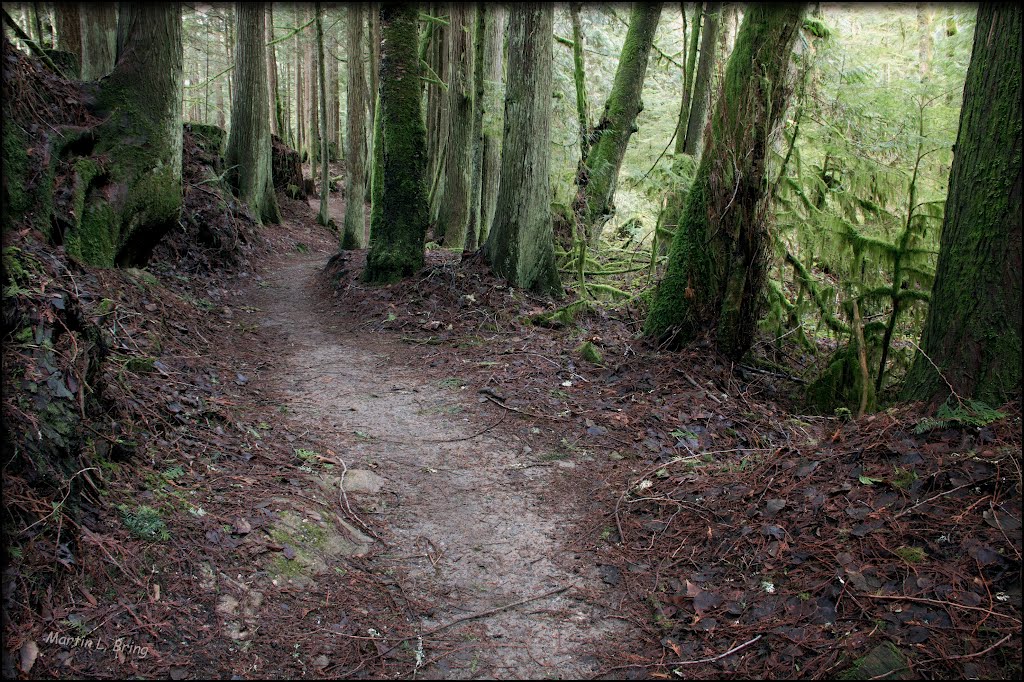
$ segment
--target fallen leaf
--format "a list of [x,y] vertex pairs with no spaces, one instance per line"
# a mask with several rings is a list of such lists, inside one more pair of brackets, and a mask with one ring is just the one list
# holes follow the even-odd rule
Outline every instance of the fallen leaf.
[[33,639],[24,643],[20,650],[20,665],[21,669],[24,673],[28,673],[33,666],[39,653],[38,645]]

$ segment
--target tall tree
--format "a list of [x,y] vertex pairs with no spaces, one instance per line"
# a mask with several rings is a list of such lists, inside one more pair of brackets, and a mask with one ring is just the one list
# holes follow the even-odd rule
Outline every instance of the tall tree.
[[273,184],[271,158],[271,137],[269,120],[265,46],[264,12],[262,3],[239,3],[235,11],[236,23],[235,82],[230,129],[225,152],[225,163],[229,170],[227,177],[229,182],[238,192],[240,198],[248,204],[253,214],[261,221],[281,222]]
[[700,145],[703,135],[707,112],[710,102],[713,71],[717,52],[716,47],[721,15],[722,2],[710,2],[705,6],[700,55],[687,122],[686,133],[682,152],[695,157],[700,154]]
[[705,141],[706,147],[690,190],[685,212],[672,241],[665,279],[658,285],[645,326],[646,333],[676,346],[690,342],[707,330],[717,329],[717,347],[724,355],[737,360],[749,349],[758,315],[767,268],[770,193],[766,161],[776,130],[786,108],[791,88],[788,77],[790,54],[801,24],[804,5],[749,5],[726,73],[723,91]]
[[267,69],[271,126],[271,133],[286,138],[280,91],[278,87],[277,64],[273,12],[273,3],[266,3],[266,43]]
[[347,43],[348,47],[347,62],[347,140],[346,207],[341,245],[342,249],[360,248],[365,222],[364,183],[366,151],[365,127],[366,123],[366,81],[363,66],[363,42],[361,38],[363,30],[363,6],[358,3],[348,4]]
[[951,171],[935,278],[920,348],[905,383],[904,394],[909,399],[938,400],[949,397],[950,389],[962,398],[975,398],[997,405],[1021,392],[1022,188],[1022,90],[1020,74],[1022,34],[1022,15],[1020,6],[983,3],[978,8],[972,56],[966,77],[958,134]]
[[614,212],[613,200],[619,172],[630,137],[635,130],[636,117],[642,109],[641,95],[651,49],[662,7],[661,3],[639,3],[634,3],[628,29],[610,94],[606,102],[603,114],[594,131],[596,140],[589,152],[586,162],[577,175],[577,184],[584,189],[578,193],[576,213],[582,216],[588,239],[592,245],[597,245],[603,228]]
[[316,55],[318,78],[319,110],[319,133],[320,137],[319,154],[321,166],[321,181],[320,204],[317,220],[319,224],[326,226],[331,224],[329,206],[330,178],[328,168],[328,163],[330,156],[329,147],[327,99],[328,85],[326,81],[325,66],[324,36],[320,3],[316,2],[314,6],[314,11],[316,38]]
[[[659,227],[669,231],[675,231],[682,216],[689,190],[689,178],[692,174],[699,151],[699,143],[703,136],[707,110],[710,100],[713,71],[717,49],[721,3],[714,2],[706,4],[702,29],[699,13],[695,17],[691,46],[696,46],[698,33],[700,37],[699,67],[691,68],[697,61],[697,52],[693,49],[687,65],[689,74],[686,78],[675,142],[673,165],[674,182],[670,184],[659,219]],[[659,241],[661,253],[665,252],[665,242]],[[691,91],[688,86],[692,85],[696,73],[696,82]]]
[[500,157],[504,114],[503,99],[503,55],[506,9],[500,5],[488,5],[485,20],[484,72],[484,92],[483,149],[481,175],[482,179],[480,206],[481,218],[478,242],[484,244],[493,221],[499,184],[501,161]]
[[111,2],[99,2],[91,4],[87,13],[80,13],[81,29],[81,78],[85,81],[97,80],[109,74],[114,68],[116,53],[117,22],[117,5]]
[[513,286],[556,296],[561,295],[561,286],[555,262],[550,203],[549,165],[551,128],[552,86],[553,5],[522,2],[512,6],[509,17],[508,40],[508,72],[505,102],[505,121],[501,160],[501,173],[495,217],[485,249],[485,255],[496,275],[506,277]]
[[365,192],[367,201],[372,201],[371,195],[373,190],[373,173],[377,173],[380,167],[377,161],[383,158],[377,149],[378,135],[380,131],[378,123],[377,110],[379,104],[380,78],[381,43],[382,36],[381,32],[379,11],[380,3],[370,3],[367,32],[369,44],[369,83],[370,97],[368,101],[369,113],[369,120],[374,121],[374,126],[366,131],[369,135],[368,146],[370,157],[374,160],[366,179]]
[[686,29],[686,20],[685,3],[681,3],[681,10],[683,21],[683,45],[687,53],[683,75],[683,88],[680,111],[677,123],[675,138],[675,155],[681,154],[684,147],[691,104],[692,89],[697,59],[699,38],[701,31],[701,3],[695,3],[694,15],[692,23],[691,33],[688,40],[685,33]]
[[81,70],[81,18],[80,4],[76,2],[64,2],[55,4],[55,21],[58,41],[57,48],[74,56],[76,63],[75,77],[79,77]]
[[469,220],[473,147],[473,81],[471,41],[471,6],[460,3],[451,5],[448,50],[448,80],[449,114],[447,136],[447,159],[443,189],[434,234],[448,248],[462,249],[465,243],[467,226]]
[[573,49],[574,75],[580,147],[581,151],[580,156],[581,163],[585,162],[589,152],[590,142],[589,138],[590,134],[589,125],[590,116],[586,90],[586,76],[583,51],[583,45],[584,37],[580,15],[583,3],[573,1],[570,5],[570,12],[573,31]]
[[425,133],[421,109],[420,70],[418,48],[418,10],[415,5],[386,3],[380,9],[381,42],[380,95],[381,140],[383,155],[380,212],[374,211],[371,242],[363,277],[370,282],[386,282],[413,274],[422,267],[424,260],[424,242],[428,225],[428,217],[425,189]]
[[482,169],[484,148],[483,139],[483,119],[485,104],[484,60],[485,50],[487,9],[483,2],[477,2],[476,7],[476,17],[474,27],[473,52],[473,98],[472,121],[472,166],[470,174],[471,191],[469,202],[469,212],[464,249],[474,251],[478,248],[481,216]]

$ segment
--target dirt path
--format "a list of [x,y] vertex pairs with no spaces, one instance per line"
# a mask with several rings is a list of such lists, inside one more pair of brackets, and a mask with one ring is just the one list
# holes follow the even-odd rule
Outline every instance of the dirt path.
[[[330,303],[317,294],[315,279],[327,258],[324,254],[288,256],[252,296],[260,312],[260,333],[273,337],[280,354],[268,386],[283,397],[283,407],[293,420],[331,444],[347,470],[347,499],[358,516],[383,515],[388,533],[372,560],[377,574],[393,575],[410,604],[417,605],[418,632],[449,641],[446,655],[426,648],[418,675],[427,678],[577,678],[594,674],[593,651],[622,624],[606,618],[582,597],[583,591],[601,587],[595,571],[562,548],[577,512],[573,499],[557,499],[546,489],[555,476],[573,476],[571,461],[538,463],[506,421],[476,436],[501,416],[496,407],[484,418],[466,416],[480,397],[471,387],[458,387],[458,382],[424,378],[416,350],[359,328],[363,321],[332,317]],[[375,475],[382,477],[383,489],[374,492]]]

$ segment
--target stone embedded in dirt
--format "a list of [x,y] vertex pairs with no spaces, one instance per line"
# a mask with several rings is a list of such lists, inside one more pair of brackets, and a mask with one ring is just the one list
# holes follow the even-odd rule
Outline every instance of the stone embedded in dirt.
[[346,493],[362,493],[375,494],[379,492],[386,482],[382,477],[368,470],[352,469],[347,472],[343,480],[343,486]]
[[610,565],[599,565],[598,572],[603,582],[613,586],[618,585],[621,581],[621,572],[617,567]]

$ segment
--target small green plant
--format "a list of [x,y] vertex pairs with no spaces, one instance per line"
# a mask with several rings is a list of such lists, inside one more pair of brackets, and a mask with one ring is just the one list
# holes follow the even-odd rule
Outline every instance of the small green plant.
[[896,554],[907,563],[914,564],[924,561],[927,557],[926,552],[921,548],[913,546],[902,546],[895,550]]
[[125,526],[134,536],[144,540],[157,541],[165,541],[171,538],[159,511],[145,505],[138,506],[133,510],[126,505],[122,504],[118,508]]
[[897,467],[894,467],[894,473],[889,482],[892,486],[902,490],[908,490],[913,483],[918,480],[918,476],[915,470],[907,468]]
[[310,252],[309,246],[302,242],[297,242],[294,247],[296,252],[305,254]]
[[179,465],[177,465],[167,469],[161,473],[161,477],[169,481],[173,481],[184,476],[185,472],[183,468]]
[[923,418],[916,426],[915,432],[919,435],[935,429],[943,428],[972,426],[977,427],[984,426],[1006,416],[982,401],[976,400],[958,401],[955,406],[948,401],[939,407],[934,418],[930,417]]

